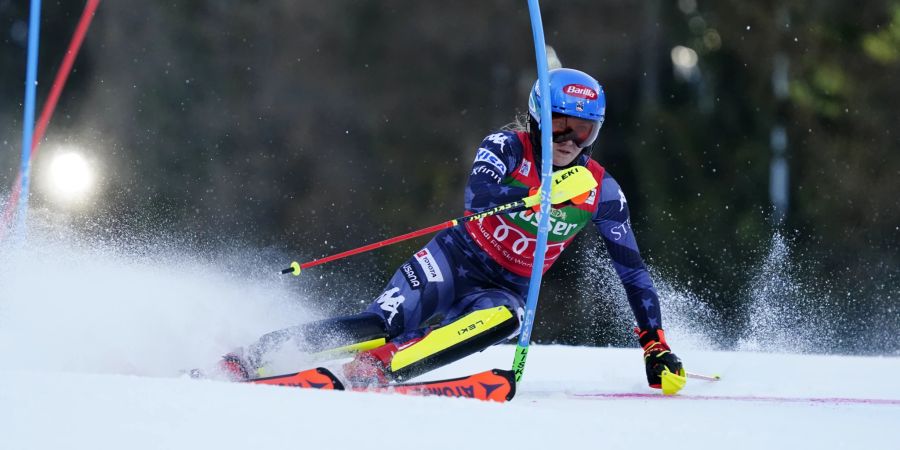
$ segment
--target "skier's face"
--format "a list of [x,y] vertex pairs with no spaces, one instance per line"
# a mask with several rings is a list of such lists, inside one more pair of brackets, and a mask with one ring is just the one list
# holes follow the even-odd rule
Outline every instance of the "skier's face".
[[572,163],[577,157],[581,153],[581,149],[570,140],[559,143],[553,143],[553,165],[560,167],[566,166]]
[[590,136],[593,129],[594,123],[590,121],[568,116],[560,115],[554,115],[552,120],[553,128],[553,164],[556,166],[568,166],[581,153],[581,149],[580,145]]

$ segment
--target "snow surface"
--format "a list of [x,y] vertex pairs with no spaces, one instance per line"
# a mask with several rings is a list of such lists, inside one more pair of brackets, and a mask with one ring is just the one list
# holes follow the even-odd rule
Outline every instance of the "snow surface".
[[[826,397],[895,399],[895,405],[730,400],[716,401],[659,399],[607,400],[572,398],[572,392],[651,392],[643,383],[638,350],[535,346],[531,352],[525,377],[514,400],[503,405],[475,400],[360,393],[307,391],[299,389],[132,375],[6,370],[0,372],[0,449],[90,448],[94,449],[293,448],[502,448],[512,445],[522,448],[643,448],[647,446],[690,449],[829,448],[898,448],[890,430],[900,422],[900,390],[885,383],[900,369],[898,358],[866,358],[689,351],[681,355],[691,369],[721,369],[722,382],[691,381],[683,392],[687,395]],[[511,363],[512,347],[502,345],[440,371],[436,376],[471,373]]]
[[[668,337],[689,371],[723,375],[720,382],[691,380],[678,398],[618,398],[579,396],[585,394],[655,393],[646,386],[639,349],[533,346],[515,399],[505,405],[461,399],[305,390],[188,379],[181,370],[211,364],[223,353],[270,330],[317,317],[297,304],[291,277],[248,278],[246,272],[225,270],[214,261],[184,256],[183,250],[111,250],[110,246],[31,236],[28,246],[0,246],[0,412],[0,450],[51,449],[248,449],[332,448],[445,449],[482,448],[681,448],[685,449],[838,448],[900,448],[892,431],[900,422],[900,390],[894,381],[900,370],[900,358],[713,351],[686,327]],[[497,346],[421,378],[444,378],[512,365],[513,346]]]

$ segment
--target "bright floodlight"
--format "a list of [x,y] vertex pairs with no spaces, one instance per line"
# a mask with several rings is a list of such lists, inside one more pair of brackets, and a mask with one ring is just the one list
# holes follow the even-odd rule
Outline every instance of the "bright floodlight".
[[90,164],[77,152],[63,152],[54,157],[49,168],[49,182],[50,190],[54,198],[60,201],[70,203],[77,202],[84,199],[90,192],[93,185],[94,178]]
[[698,54],[691,48],[679,45],[672,48],[670,55],[676,73],[681,79],[686,81],[690,80],[698,74],[698,70],[697,66],[698,60]]
[[678,45],[671,50],[671,58],[674,64],[682,68],[689,69],[693,68],[698,63],[698,55],[693,49]]

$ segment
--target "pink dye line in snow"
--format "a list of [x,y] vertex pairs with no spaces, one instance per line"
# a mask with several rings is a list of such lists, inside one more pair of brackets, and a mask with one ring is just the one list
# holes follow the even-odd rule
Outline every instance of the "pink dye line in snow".
[[817,397],[787,397],[765,396],[722,396],[700,395],[685,395],[665,396],[660,394],[646,393],[569,393],[570,397],[578,399],[592,400],[665,400],[669,401],[686,400],[723,401],[759,402],[778,403],[838,404],[886,405],[895,406],[900,406],[900,399],[869,399],[865,398]]

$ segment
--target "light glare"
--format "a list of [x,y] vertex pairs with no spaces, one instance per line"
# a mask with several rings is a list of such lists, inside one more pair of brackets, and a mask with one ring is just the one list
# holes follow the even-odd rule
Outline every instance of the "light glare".
[[671,58],[674,64],[680,68],[689,70],[695,67],[698,61],[698,55],[693,49],[680,45],[673,48],[671,52]]
[[677,78],[683,81],[692,82],[699,80],[698,55],[696,51],[688,47],[679,45],[672,48],[670,55],[673,65],[674,72]]
[[75,152],[67,152],[57,155],[53,160],[49,169],[50,186],[54,197],[61,201],[70,202],[81,200],[91,191],[94,179],[92,169],[83,156]]

